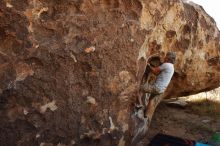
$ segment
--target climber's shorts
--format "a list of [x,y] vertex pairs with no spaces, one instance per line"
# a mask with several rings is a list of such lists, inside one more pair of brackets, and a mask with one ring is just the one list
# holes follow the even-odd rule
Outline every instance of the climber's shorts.
[[141,86],[141,88],[144,92],[154,94],[161,94],[164,92],[161,92],[161,90],[153,84],[151,84],[145,83],[145,84]]

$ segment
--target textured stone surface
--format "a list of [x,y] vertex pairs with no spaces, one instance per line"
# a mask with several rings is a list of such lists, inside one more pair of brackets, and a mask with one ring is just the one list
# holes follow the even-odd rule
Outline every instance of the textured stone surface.
[[[177,61],[175,65],[175,74],[165,96],[170,97],[175,97],[197,93],[218,87],[220,83],[220,57],[219,32],[213,19],[207,15],[201,7],[193,4],[184,3],[178,0],[163,0],[158,1],[150,0],[69,0],[63,1],[55,0],[0,0],[0,91],[1,95],[0,102],[0,145],[39,145],[43,143],[48,145],[61,143],[69,145],[73,142],[79,145],[89,145],[93,143],[97,145],[118,145],[122,146],[129,142],[130,136],[130,116],[132,105],[136,97],[136,84],[137,60],[141,57],[146,57],[151,54],[158,53],[163,57],[166,52],[171,50],[177,52]],[[95,104],[87,103],[88,97],[92,97]]]

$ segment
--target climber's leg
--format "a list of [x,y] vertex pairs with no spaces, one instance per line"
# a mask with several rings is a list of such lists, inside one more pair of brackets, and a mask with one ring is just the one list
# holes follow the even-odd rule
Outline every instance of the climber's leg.
[[163,98],[163,94],[158,94],[158,95],[151,97],[150,96],[149,102],[146,107],[146,110],[144,115],[147,119],[148,117],[148,122],[149,122],[147,126],[148,126],[149,129],[150,123],[151,122],[155,109],[156,111],[156,108],[160,102],[161,102]]
[[155,85],[149,84],[150,83],[146,83],[140,87],[140,91],[141,90],[139,97],[138,95],[138,101],[141,106],[144,106],[143,101],[145,104],[146,106],[145,100],[148,96],[149,98],[149,94],[156,94],[157,92],[155,88],[156,88]]

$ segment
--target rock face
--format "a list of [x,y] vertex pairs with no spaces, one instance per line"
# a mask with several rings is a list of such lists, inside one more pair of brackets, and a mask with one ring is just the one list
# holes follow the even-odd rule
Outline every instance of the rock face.
[[188,95],[209,90],[220,86],[220,34],[213,19],[205,13],[202,7],[177,0],[165,0],[161,1],[147,0],[67,0],[63,1],[55,0],[0,0],[0,7],[0,113],[0,145],[55,145],[59,144],[72,145],[116,145],[121,146],[128,145],[131,136],[130,125],[130,119],[131,109],[136,97],[135,93],[137,80],[136,76],[137,68],[137,60],[155,53],[159,53],[163,57],[167,51],[174,51],[178,54],[175,66],[175,74],[164,97],[175,97]]

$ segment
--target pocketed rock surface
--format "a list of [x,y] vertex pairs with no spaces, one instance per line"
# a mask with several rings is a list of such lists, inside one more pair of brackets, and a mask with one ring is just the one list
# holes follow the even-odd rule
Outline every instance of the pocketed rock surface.
[[167,51],[174,51],[178,54],[175,66],[175,74],[165,94],[165,98],[183,96],[213,89],[220,85],[220,35],[214,20],[200,6],[178,0],[87,0],[0,0],[0,7],[0,136],[0,146],[29,145],[93,145],[108,146],[112,145],[127,146],[131,138],[131,117],[132,109],[136,96],[137,80],[136,76],[137,70],[137,60],[158,52],[163,58]]

